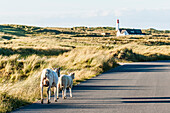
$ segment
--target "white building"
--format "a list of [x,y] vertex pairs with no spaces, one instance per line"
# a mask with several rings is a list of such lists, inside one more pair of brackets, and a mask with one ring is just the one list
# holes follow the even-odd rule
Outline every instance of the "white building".
[[117,35],[118,36],[132,35],[144,35],[146,34],[142,33],[141,29],[123,29],[125,28],[120,29],[119,26],[119,19],[117,19],[116,27]]

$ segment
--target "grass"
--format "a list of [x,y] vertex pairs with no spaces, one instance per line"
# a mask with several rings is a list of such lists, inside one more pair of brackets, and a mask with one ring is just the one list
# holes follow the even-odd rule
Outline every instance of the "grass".
[[[4,67],[9,69],[5,69],[6,73],[12,73],[1,77],[5,79],[1,81],[3,82],[3,81],[7,84],[5,81],[10,79],[11,80],[7,83],[10,84],[1,88],[2,92],[6,92],[10,95],[19,95],[16,97],[22,100],[27,100],[28,102],[32,102],[37,100],[40,99],[40,90],[39,85],[41,70],[47,67],[53,67],[58,66],[62,67],[62,73],[73,72],[77,73],[75,78],[74,83],[75,84],[95,76],[101,73],[102,72],[114,67],[118,65],[117,64],[114,60],[110,60],[113,55],[113,54],[109,52],[104,50],[100,50],[99,48],[85,48],[87,49],[82,48],[78,48],[75,50],[73,50],[69,52],[65,53],[54,58],[54,57],[50,58],[37,56],[38,55],[33,55],[26,58],[25,61],[19,60],[21,61],[16,61],[15,59],[19,57],[17,56],[12,56],[8,59],[9,63],[10,64]],[[17,65],[19,69],[16,71],[17,70],[11,68],[12,66],[10,65],[15,65],[20,63],[17,62],[23,62],[19,64],[21,65]],[[82,57],[77,54],[80,54],[84,57]],[[13,107],[17,107],[19,106],[15,106]],[[103,55],[98,55],[101,54]],[[87,57],[84,56],[86,55]]]
[[67,52],[70,50],[68,49],[53,48],[44,49],[36,48],[13,48],[3,47],[1,48],[0,49],[0,54],[4,56],[8,56],[17,54],[21,54],[19,55],[22,56],[22,57],[31,55],[35,54],[41,56],[52,56],[61,54],[65,52]]
[[3,113],[9,112],[16,109],[17,108],[21,106],[22,106],[26,105],[31,103],[25,100],[21,99],[20,98],[11,96],[4,92],[2,93],[1,91],[0,96],[0,104],[1,102],[0,107],[0,112]]
[[[146,61],[161,60],[170,59],[170,35],[168,31],[165,32],[152,29],[144,30],[144,32],[150,34],[146,36],[135,36],[115,37],[115,32],[114,28],[108,27],[86,28],[88,27],[62,28],[44,28],[32,26],[16,25],[0,25],[0,91],[0,102],[2,103],[0,106],[0,112],[8,112],[26,104],[36,101],[40,99],[40,91],[39,84],[41,71],[45,68],[57,67],[61,67],[61,73],[66,74],[69,72],[76,72],[74,83],[75,85],[82,81],[89,79],[101,73],[117,66],[118,66],[118,62],[129,62]],[[111,33],[110,37],[104,37],[97,34],[103,32]]]

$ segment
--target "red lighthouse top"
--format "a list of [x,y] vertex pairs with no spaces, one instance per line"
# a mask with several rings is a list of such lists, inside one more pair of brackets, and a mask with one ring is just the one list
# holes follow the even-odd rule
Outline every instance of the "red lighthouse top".
[[119,23],[119,19],[117,19],[117,23]]

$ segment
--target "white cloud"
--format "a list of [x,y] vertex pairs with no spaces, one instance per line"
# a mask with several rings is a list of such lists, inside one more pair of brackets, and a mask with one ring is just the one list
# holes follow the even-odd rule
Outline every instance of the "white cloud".
[[47,11],[39,11],[31,12],[27,11],[27,12],[23,11],[13,12],[0,12],[0,20],[1,24],[6,23],[14,23],[12,24],[18,23],[31,25],[33,24],[43,26],[75,26],[79,25],[96,26],[107,26],[105,25],[111,26],[115,26],[116,20],[117,18],[121,19],[121,26],[124,27],[144,28],[155,27],[159,28],[164,29],[170,28],[170,24],[169,19],[170,21],[170,14],[169,16],[170,9],[161,9],[157,8],[153,9],[139,9],[141,10],[122,8],[118,8],[120,9],[99,9],[101,10],[97,9],[92,10],[88,9],[84,10],[76,10],[78,9],[68,11],[64,10],[58,10],[49,12]]
[[116,16],[118,18],[122,16],[132,15],[131,14],[136,10],[132,9],[124,8],[121,8],[113,10],[114,14],[114,16]]

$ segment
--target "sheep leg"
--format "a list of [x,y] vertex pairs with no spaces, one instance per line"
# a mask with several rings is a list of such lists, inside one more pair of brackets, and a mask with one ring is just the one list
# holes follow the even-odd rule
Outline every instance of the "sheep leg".
[[58,90],[57,85],[54,89],[54,101],[57,102],[57,88]]
[[66,88],[64,88],[64,99],[66,99]]
[[70,93],[70,97],[72,98],[72,88],[70,87],[69,89]]
[[43,104],[43,86],[41,86],[41,104]]
[[64,100],[64,87],[62,90],[62,97]]
[[51,87],[49,85],[47,92],[47,103],[50,104],[50,102],[51,90],[50,91]]
[[57,85],[57,99],[59,99],[59,85]]

